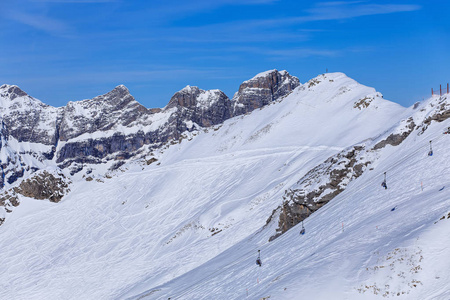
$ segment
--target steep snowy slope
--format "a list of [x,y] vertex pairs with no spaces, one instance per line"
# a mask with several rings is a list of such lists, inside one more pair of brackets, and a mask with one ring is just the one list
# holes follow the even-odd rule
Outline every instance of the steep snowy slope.
[[239,90],[231,101],[221,90],[204,91],[198,88],[188,86],[173,95],[166,107],[147,109],[137,102],[125,86],[119,85],[108,93],[86,100],[70,102],[65,106],[57,108],[49,106],[28,95],[17,86],[4,84],[0,86],[0,111],[2,147],[8,148],[1,156],[0,165],[4,166],[0,183],[0,188],[8,188],[12,184],[37,171],[56,164],[59,168],[68,169],[71,175],[86,176],[94,169],[105,169],[114,170],[129,160],[142,158],[149,148],[156,149],[167,142],[173,142],[182,138],[181,134],[186,131],[191,131],[219,124],[232,117],[253,111],[288,95],[300,84],[298,79],[285,71],[272,70],[257,75],[253,78],[241,84]]
[[[448,190],[450,183],[450,155],[447,150],[450,144],[450,136],[443,133],[450,124],[450,120],[441,117],[448,114],[450,103],[447,97],[429,99],[411,117],[417,124],[426,124],[426,129],[420,125],[398,146],[389,145],[380,150],[379,157],[370,170],[349,185],[347,189],[305,221],[306,235],[299,235],[301,225],[296,226],[277,239],[269,243],[268,238],[274,230],[275,222],[263,228],[200,267],[164,285],[153,287],[143,282],[135,291],[147,287],[146,291],[136,295],[130,299],[204,299],[238,299],[381,299],[394,297],[400,299],[450,299],[450,239],[450,198]],[[263,267],[258,267],[255,263],[258,248],[261,252]],[[402,122],[384,137],[399,131],[404,127]],[[383,172],[387,172],[387,189],[382,188]],[[429,140],[433,140],[433,155],[429,157]],[[377,144],[383,137],[368,143]],[[444,121],[427,123],[431,119]]]
[[[339,274],[331,269],[339,264],[348,278],[341,287],[344,292],[349,285],[359,288],[371,274],[354,280],[351,272],[361,260],[370,258],[371,245],[357,243],[369,231],[364,224],[385,214],[383,207],[390,213],[391,202],[381,206],[380,185],[382,171],[392,166],[432,136],[439,133],[446,121],[437,125],[433,121],[422,135],[410,135],[400,151],[391,146],[383,147],[373,170],[363,175],[330,203],[306,220],[307,235],[300,237],[295,227],[271,243],[266,243],[275,230],[276,222],[271,222],[264,228],[266,221],[276,207],[281,204],[283,193],[310,170],[347,147],[375,136],[374,144],[391,133],[391,128],[414,111],[384,100],[374,89],[362,86],[340,73],[322,75],[297,88],[287,97],[250,114],[230,119],[205,131],[187,133],[181,142],[148,154],[147,160],[128,163],[106,177],[94,169],[88,181],[77,177],[70,187],[72,191],[57,204],[21,197],[22,204],[0,228],[0,262],[6,271],[0,275],[0,298],[27,299],[108,299],[132,297],[143,293],[151,299],[166,299],[170,297],[193,299],[242,299],[248,291],[250,299],[265,297],[293,300],[300,293],[299,282],[303,282],[301,291],[309,284],[311,293],[326,289],[320,285]],[[381,235],[375,245],[386,253],[396,250],[384,245],[392,235]],[[257,248],[262,249],[264,267],[256,269],[254,262]],[[382,220],[380,226],[391,226],[391,231],[401,235],[411,224],[395,232],[391,219]],[[432,219],[443,212],[431,206],[428,218]],[[433,174],[445,170],[445,159],[441,159]],[[408,201],[392,193],[390,197],[399,203]],[[401,177],[393,177],[389,184],[402,184]],[[340,256],[349,261],[347,266],[333,259]],[[405,161],[392,168],[392,172],[413,161]],[[304,271],[312,279],[298,279]],[[437,148],[445,145],[442,138],[435,143]],[[428,167],[416,163],[418,170]],[[345,247],[353,249],[346,253],[342,251]],[[437,203],[444,201],[436,194]],[[347,229],[342,233],[341,222]],[[392,213],[401,213],[400,207]],[[408,190],[412,196],[412,185]]]
[[[185,143],[178,147],[171,147],[172,155],[166,154],[165,159],[173,160],[199,157],[239,151],[258,150],[282,148],[294,148],[303,147],[299,151],[312,147],[323,149],[330,148],[334,152],[355,143],[382,133],[404,116],[408,115],[410,111],[394,103],[384,100],[381,95],[373,89],[360,84],[341,73],[332,73],[319,76],[296,89],[279,103],[275,103],[252,113],[251,117],[245,116],[236,117],[215,128],[214,133],[202,134],[196,137],[195,143]],[[178,149],[182,149],[183,153],[181,156]]]

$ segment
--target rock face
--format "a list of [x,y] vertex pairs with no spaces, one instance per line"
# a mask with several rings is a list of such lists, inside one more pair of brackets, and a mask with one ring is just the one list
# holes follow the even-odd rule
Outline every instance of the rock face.
[[436,99],[435,103],[430,103],[419,111],[422,113],[429,111],[432,113],[428,113],[425,118],[421,127],[423,132],[426,130],[432,121],[442,122],[450,118],[450,94],[445,95],[440,97]]
[[54,145],[56,142],[56,125],[58,109],[45,104],[38,100],[28,95],[15,85],[2,85],[0,88],[0,113],[2,117],[2,128],[7,130],[8,134],[12,136],[20,142],[32,142],[47,145]]
[[20,185],[14,188],[15,192],[24,196],[36,199],[42,200],[47,199],[53,202],[58,202],[70,191],[69,186],[71,182],[61,173],[57,174],[52,174],[46,171],[43,171],[26,180],[22,181]]
[[[125,160],[141,154],[146,144],[155,149],[168,142],[180,139],[183,132],[196,130],[219,124],[232,117],[252,111],[289,94],[299,83],[298,79],[290,75],[285,71],[272,70],[261,74],[243,83],[232,101],[220,90],[202,90],[197,87],[188,86],[173,95],[166,107],[162,109],[147,109],[136,101],[124,85],[118,86],[108,93],[91,99],[74,102],[69,102],[66,106],[57,108],[49,106],[30,96],[16,86],[3,84],[0,88],[0,112],[2,116],[1,138],[2,138],[0,163],[2,170],[1,186],[12,183],[17,179],[44,167],[48,161],[52,161],[62,168],[70,168],[71,175],[80,171],[84,164],[97,164],[112,160]],[[36,147],[27,147],[27,152],[11,146],[26,142],[40,145]],[[24,162],[33,160],[31,166]],[[25,154],[28,158],[22,159]]]
[[[56,161],[64,167],[74,162],[98,163],[102,159],[113,153],[126,152],[131,152],[153,141],[150,134],[146,136],[141,129],[152,125],[152,116],[157,114],[139,104],[124,85],[117,87],[107,94],[90,99],[77,102],[69,102],[61,111],[57,125],[59,141],[65,142],[58,151]],[[122,133],[128,129],[128,134]]]
[[269,240],[270,242],[294,226],[298,224],[331,200],[343,191],[351,181],[362,175],[374,159],[368,159],[375,156],[365,149],[365,145],[356,145],[329,158],[323,163],[312,169],[293,186],[289,189],[285,191],[283,198],[283,204],[274,211],[268,221],[272,220],[274,215],[279,215],[278,226],[276,233]]
[[[230,108],[230,100],[221,90],[202,90],[197,87],[187,86],[180,91],[174,94],[165,109],[168,110],[175,107],[177,111],[177,119],[185,121],[191,121],[202,127],[207,127],[222,123],[231,117]],[[190,127],[179,124],[178,132],[182,132],[190,129]]]
[[411,133],[414,129],[415,128],[415,124],[412,118],[407,119],[409,120],[404,120],[405,125],[403,128],[402,132],[390,134],[388,137],[379,142],[374,146],[374,150],[377,150],[383,148],[387,145],[397,146],[398,145],[402,143]]
[[271,71],[264,72],[257,75],[253,78],[244,82],[240,85],[239,90],[234,96],[232,100],[233,104],[233,116],[244,114],[252,111],[255,109],[262,107],[291,93],[294,89],[300,85],[298,78],[292,76],[286,71],[271,70]]
[[[19,195],[40,200],[48,200],[52,202],[59,202],[66,194],[70,192],[70,187],[71,181],[60,172],[51,173],[46,171],[37,172],[31,177],[21,182],[20,185],[9,189],[0,194],[0,206],[3,206],[6,212],[11,212],[14,208],[20,204]],[[0,226],[2,222],[0,219]]]
[[[291,228],[298,224],[342,192],[350,182],[358,178],[377,160],[379,151],[388,146],[397,146],[404,142],[412,133],[420,135],[425,132],[432,121],[441,122],[450,118],[450,100],[448,95],[427,102],[424,107],[407,118],[400,121],[394,128],[375,139],[362,144],[351,147],[329,158],[324,162],[312,169],[294,185],[285,191],[282,205],[276,208],[267,221],[268,224],[278,216],[278,227],[275,233],[269,240],[273,240]],[[367,108],[370,104],[370,98],[365,98],[355,104],[355,108]],[[418,105],[413,108],[417,109]]]
[[126,127],[130,127],[138,125],[149,125],[148,117],[153,114],[146,108],[137,102],[125,86],[121,85],[115,88],[110,92],[104,95],[98,96],[92,99],[75,102],[69,102],[66,106],[61,109],[58,122],[58,133],[60,141],[67,141],[84,134],[91,134],[100,131],[117,130],[119,126]]

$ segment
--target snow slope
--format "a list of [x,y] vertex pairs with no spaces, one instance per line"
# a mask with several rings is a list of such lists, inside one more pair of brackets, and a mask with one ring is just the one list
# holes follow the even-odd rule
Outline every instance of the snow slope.
[[[139,295],[139,299],[209,299],[213,294],[215,299],[314,299],[380,299],[393,297],[401,299],[450,299],[450,241],[448,237],[450,232],[450,199],[449,195],[450,179],[448,146],[450,136],[442,135],[442,126],[447,124],[434,124],[420,137],[416,132],[406,140],[403,146],[385,148],[382,158],[373,170],[365,174],[323,208],[308,218],[305,223],[306,235],[299,235],[300,225],[292,229],[271,243],[267,242],[270,230],[263,230],[244,240],[200,267],[164,285],[152,287]],[[388,189],[384,190],[380,185],[383,171],[388,171]],[[257,248],[261,250],[263,265],[260,269],[255,263]],[[434,139],[434,156],[427,156],[429,139]]]
[[[272,242],[267,242],[277,225],[275,220],[264,226],[273,209],[280,205],[284,191],[311,169],[344,148],[367,139],[389,133],[399,121],[415,112],[385,100],[373,89],[361,85],[341,73],[322,75],[299,87],[283,100],[246,115],[234,118],[204,132],[193,132],[179,143],[148,155],[159,160],[149,165],[142,161],[126,164],[109,178],[95,175],[92,181],[78,180],[73,183],[70,193],[58,204],[21,198],[21,204],[0,228],[0,263],[5,271],[0,273],[0,298],[21,299],[233,299],[301,299],[343,299],[380,298],[375,295],[399,293],[404,299],[447,299],[449,276],[449,219],[438,221],[449,209],[448,189],[450,185],[448,146],[450,136],[441,133],[450,122],[432,123],[422,135],[415,131],[399,146],[384,147],[374,167],[352,183],[345,191],[305,221],[306,234],[299,237],[297,226]],[[380,187],[383,171],[388,171],[388,191]],[[435,156],[426,156],[429,139],[434,139]],[[261,249],[263,265],[260,269],[255,264],[257,249]]]

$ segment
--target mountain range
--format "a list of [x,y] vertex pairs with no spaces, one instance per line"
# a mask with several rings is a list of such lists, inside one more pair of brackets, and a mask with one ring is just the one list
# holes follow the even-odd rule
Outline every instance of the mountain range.
[[[231,100],[221,90],[208,90],[187,86],[173,95],[166,107],[149,109],[138,103],[123,84],[94,99],[70,102],[64,107],[50,107],[13,85],[0,85],[0,107],[2,118],[0,160],[2,171],[0,202],[1,265],[7,270],[0,277],[0,298],[26,299],[332,299],[373,299],[394,297],[404,299],[449,299],[450,242],[445,237],[450,227],[448,187],[450,180],[448,147],[449,143],[450,101],[448,95],[433,97],[407,108],[387,100],[373,88],[362,85],[342,73],[325,73],[303,83],[286,71],[269,70],[243,82]],[[257,250],[261,250],[262,268],[255,265]],[[305,235],[298,235],[301,227],[306,229]],[[385,179],[387,190],[380,185]]]

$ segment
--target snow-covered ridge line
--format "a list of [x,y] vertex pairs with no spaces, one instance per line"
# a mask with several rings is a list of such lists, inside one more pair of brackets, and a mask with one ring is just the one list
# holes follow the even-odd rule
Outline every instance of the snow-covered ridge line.
[[[366,144],[342,151],[343,164],[332,155],[328,162],[336,164],[329,172],[342,171],[349,160],[368,162],[367,170],[350,180],[342,181],[347,188],[323,208],[311,215],[305,222],[306,235],[299,235],[300,225],[287,232],[280,238],[268,243],[268,239],[275,229],[277,222],[271,222],[264,228],[257,228],[244,239],[197,268],[163,284],[157,284],[151,275],[131,289],[127,288],[120,297],[126,299],[207,299],[213,295],[215,299],[239,299],[249,297],[253,299],[295,299],[300,295],[313,299],[370,299],[395,297],[401,299],[447,299],[450,279],[448,268],[450,253],[448,239],[443,239],[450,217],[446,187],[450,182],[448,147],[448,130],[450,116],[444,119],[449,110],[441,111],[445,101],[437,105],[436,99],[428,99],[425,106],[433,110],[406,110],[410,113],[404,119],[391,122],[378,138],[366,139]],[[319,171],[315,173],[318,186],[330,178]],[[428,141],[432,140],[439,157],[428,155]],[[388,171],[388,190],[379,185],[383,179],[383,171]],[[261,249],[262,268],[253,263]],[[222,241],[230,229],[219,227]],[[293,168],[294,161],[291,157],[283,166]],[[367,150],[381,144],[385,145],[374,152]],[[398,143],[391,136],[401,136],[402,140]],[[259,195],[253,195],[253,199],[261,201]],[[241,224],[241,229],[247,228],[248,224]],[[282,190],[291,185],[284,183]],[[185,249],[176,253],[183,255]],[[211,246],[218,240],[209,242]]]
[[[4,85],[0,86],[0,110],[2,114],[3,128],[2,133],[5,141],[14,138],[20,142],[39,143],[53,147],[44,153],[37,147],[30,150],[31,155],[37,157],[47,157],[49,161],[56,161],[60,167],[71,167],[71,173],[80,171],[84,164],[96,164],[110,159],[129,160],[141,155],[148,145],[156,146],[179,140],[183,133],[217,125],[235,116],[250,112],[290,93],[292,89],[285,89],[273,82],[268,77],[267,82],[263,81],[259,84],[269,87],[272,94],[266,102],[262,102],[258,99],[266,96],[256,94],[249,99],[239,99],[242,109],[233,109],[233,102],[220,90],[203,91],[196,87],[187,86],[175,94],[164,109],[147,109],[137,102],[124,85],[119,85],[109,92],[90,99],[69,102],[66,106],[57,108],[49,106],[31,97],[16,86]],[[5,183],[9,183],[24,171],[20,170],[10,170],[5,173],[1,186]],[[284,72],[280,74],[276,72],[277,76],[283,76],[284,80],[293,77]],[[30,166],[24,165],[25,169],[38,169],[42,167],[34,164]],[[19,149],[12,150],[19,154]]]
[[[447,116],[447,103],[435,99],[416,110],[407,109],[385,100],[371,88],[358,84],[342,75],[326,74],[316,77],[312,84],[297,85],[296,80],[279,74],[263,81],[260,90],[244,84],[235,102],[248,109],[277,95],[280,87],[289,93],[249,113],[232,117],[219,124],[204,128],[193,120],[206,111],[196,105],[198,97],[193,93],[184,98],[174,98],[174,106],[159,113],[165,125],[165,113],[172,127],[163,126],[155,134],[172,138],[154,147],[145,140],[151,141],[151,134],[114,134],[115,126],[124,130],[139,128],[141,119],[123,118],[121,123],[110,127],[100,116],[94,127],[85,126],[82,136],[58,139],[51,165],[42,166],[53,176],[39,176],[43,171],[25,173],[26,181],[14,198],[9,198],[8,213],[0,206],[0,218],[6,217],[0,229],[0,250],[4,272],[0,272],[0,298],[13,299],[264,299],[339,299],[397,298],[402,299],[445,299],[450,289],[448,233],[448,203],[447,189],[450,182],[448,147],[450,136],[442,133],[450,124]],[[266,225],[266,221],[276,207],[282,205],[287,191],[306,187],[308,192],[317,191],[328,183],[346,189],[303,221],[307,233],[300,235],[301,225],[294,226],[272,242],[267,241],[277,230],[279,213]],[[68,192],[63,182],[54,193],[44,193],[48,200],[38,200],[42,193],[28,194],[36,182],[45,181],[40,187],[59,181],[57,174],[64,174],[70,181]],[[10,151],[14,142],[6,128],[2,129],[2,151]],[[126,114],[135,103],[118,89],[116,101],[124,105]],[[59,173],[56,161],[62,152],[71,156],[58,165],[72,163]],[[223,98],[221,109],[216,106],[210,121],[225,111],[230,99]],[[36,153],[26,153],[14,165],[19,166]],[[428,156],[429,140],[433,140],[434,156]],[[153,118],[136,106],[146,122]],[[331,185],[321,190],[323,197],[333,191]],[[386,170],[388,190],[380,185]],[[107,132],[113,135],[91,138],[98,132]],[[262,266],[254,264],[260,249]],[[120,150],[108,154],[110,145]],[[21,178],[9,187],[20,187]],[[67,111],[70,116],[81,116],[75,111]],[[72,124],[82,124],[81,119],[74,118]],[[122,113],[111,108],[110,116]],[[380,147],[376,152],[369,152],[376,144]],[[357,165],[369,163],[364,170]],[[191,131],[181,131],[186,125]]]

